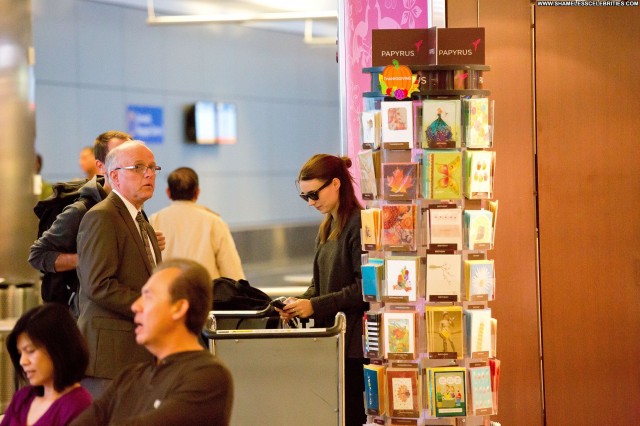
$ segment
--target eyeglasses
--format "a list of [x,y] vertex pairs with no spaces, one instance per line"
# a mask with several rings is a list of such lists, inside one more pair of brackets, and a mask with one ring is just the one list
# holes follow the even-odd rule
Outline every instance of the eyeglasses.
[[329,179],[320,187],[316,190],[307,192],[306,194],[301,192],[299,195],[306,203],[310,199],[316,202],[319,198],[319,192],[323,189],[330,185],[333,180],[334,179]]
[[112,170],[130,170],[140,175],[144,175],[148,171],[153,175],[157,174],[162,168],[156,165],[151,165],[147,166],[142,164],[137,164],[139,165],[128,166],[116,168]]

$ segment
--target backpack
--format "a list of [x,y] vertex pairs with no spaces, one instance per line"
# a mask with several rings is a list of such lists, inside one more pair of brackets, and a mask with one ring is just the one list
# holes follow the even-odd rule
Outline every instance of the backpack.
[[88,180],[76,180],[78,181],[60,182],[53,184],[53,193],[45,199],[38,202],[33,209],[39,220],[37,238],[40,238],[45,231],[49,229],[57,217],[64,209],[64,208],[78,200],[80,197],[80,189],[86,184]]
[[[33,209],[37,217],[39,218],[37,238],[40,238],[46,230],[50,228],[60,213],[69,205],[79,200],[84,200],[85,203],[90,202],[80,196],[80,189],[87,183],[87,179],[67,182],[58,182],[53,185],[53,192],[48,198],[39,201]],[[79,283],[76,270],[67,271],[54,273],[50,272],[45,272],[42,279],[41,292],[43,301],[48,302],[56,302],[71,306],[73,311],[72,303],[74,296],[78,289]]]

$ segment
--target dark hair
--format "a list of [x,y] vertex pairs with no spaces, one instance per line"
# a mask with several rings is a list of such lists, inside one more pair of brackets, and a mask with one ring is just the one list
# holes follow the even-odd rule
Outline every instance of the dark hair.
[[22,382],[27,383],[26,376],[20,364],[20,356],[17,346],[18,337],[23,333],[27,335],[34,345],[46,351],[53,363],[53,384],[56,391],[60,392],[69,386],[80,381],[83,377],[88,364],[89,355],[86,343],[67,307],[57,303],[47,303],[29,310],[20,317],[12,331],[8,336],[6,344],[17,377]]
[[164,261],[156,267],[155,272],[170,268],[177,268],[182,272],[170,285],[169,292],[172,302],[182,299],[186,299],[190,305],[186,315],[185,322],[186,327],[195,335],[199,336],[203,328],[212,305],[213,294],[212,293],[212,283],[211,278],[207,270],[200,263],[187,259],[175,258]]
[[126,140],[133,140],[132,136],[125,132],[115,130],[111,130],[101,134],[97,136],[94,142],[93,150],[95,159],[100,160],[103,164],[106,163],[106,157],[109,151],[108,145],[109,141],[115,138]]
[[340,182],[339,204],[337,214],[338,223],[333,232],[329,235],[331,228],[332,216],[328,213],[320,227],[319,234],[320,243],[323,243],[330,239],[337,239],[340,235],[346,224],[349,218],[355,210],[361,210],[362,206],[356,196],[353,184],[353,178],[349,172],[352,162],[349,157],[339,157],[327,154],[316,154],[309,159],[302,167],[298,176],[298,181],[303,181],[317,179],[325,182],[334,178],[338,178]]
[[36,174],[40,174],[43,164],[43,160],[41,155],[38,153],[36,153],[35,156],[35,170]]
[[198,175],[194,170],[188,167],[180,167],[171,172],[168,177],[167,180],[171,200],[186,200],[190,201],[194,199],[197,194],[197,192],[199,185]]

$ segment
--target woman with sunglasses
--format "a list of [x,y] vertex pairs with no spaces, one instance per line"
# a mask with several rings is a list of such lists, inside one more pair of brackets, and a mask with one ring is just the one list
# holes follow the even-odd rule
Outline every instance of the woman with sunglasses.
[[66,425],[91,404],[91,395],[78,383],[84,374],[88,361],[88,351],[82,336],[66,306],[56,303],[49,303],[32,309],[19,318],[14,328],[7,338],[6,345],[18,379],[22,383],[27,382],[28,386],[19,389],[13,397],[5,413],[0,426],[45,425],[49,426]]
[[356,425],[360,426],[366,422],[363,399],[364,385],[363,366],[367,361],[363,358],[362,343],[362,314],[368,310],[368,304],[363,301],[361,286],[361,261],[362,247],[360,235],[362,207],[356,197],[349,169],[352,163],[348,157],[342,158],[325,154],[316,154],[301,167],[297,180],[301,198],[325,216],[316,239],[316,251],[313,268],[313,280],[307,291],[299,298],[290,298],[285,301],[286,305],[280,312],[283,319],[312,317],[316,327],[329,327],[333,325],[337,312],[344,312],[347,320],[345,338],[345,417],[347,426]]

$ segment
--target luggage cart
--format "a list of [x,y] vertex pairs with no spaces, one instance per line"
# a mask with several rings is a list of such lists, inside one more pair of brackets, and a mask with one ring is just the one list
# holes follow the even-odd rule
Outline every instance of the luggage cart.
[[231,371],[234,384],[234,398],[231,420],[231,426],[259,425],[264,426],[297,426],[301,425],[318,426],[344,426],[344,335],[346,327],[346,319],[343,313],[337,313],[333,327],[327,328],[242,329],[221,329],[218,325],[221,319],[235,317],[257,318],[263,311],[211,311],[209,324],[203,333],[210,341],[210,351],[224,362]]
[[224,330],[251,329],[259,329],[274,328],[278,325],[279,319],[275,318],[273,309],[267,305],[264,309],[254,311],[232,310],[222,310],[210,311],[207,328],[211,328],[210,322],[212,321],[211,316],[213,315],[217,324],[217,330]]

